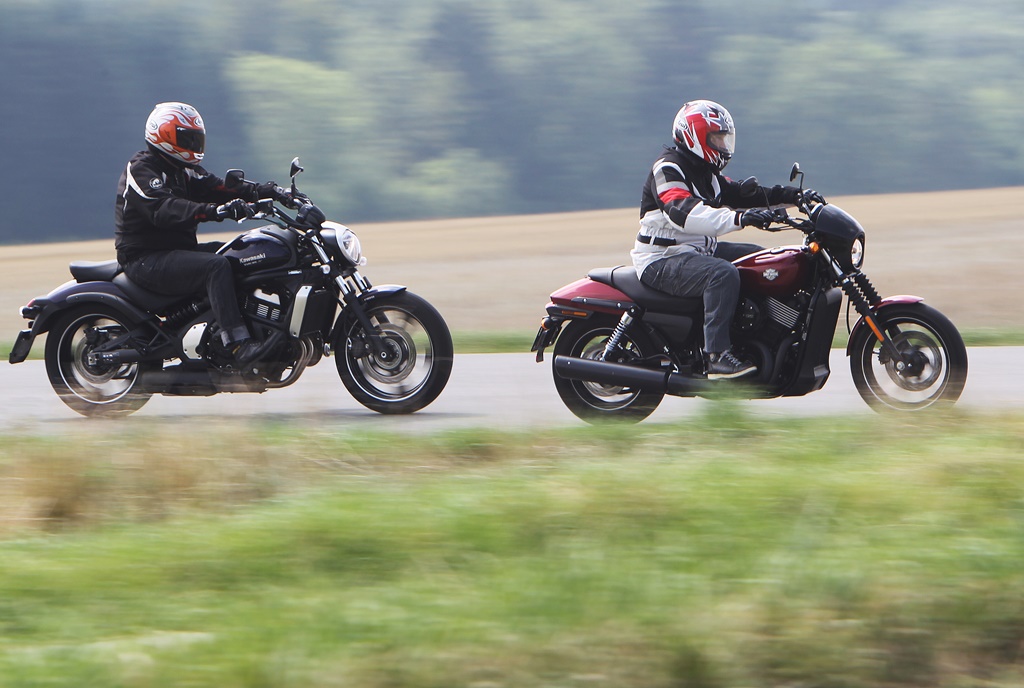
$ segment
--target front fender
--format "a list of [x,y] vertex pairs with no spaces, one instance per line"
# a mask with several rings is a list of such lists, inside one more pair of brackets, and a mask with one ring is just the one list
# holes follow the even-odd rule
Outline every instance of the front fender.
[[[883,299],[878,303],[872,306],[873,311],[884,318],[884,310],[890,306],[911,304],[923,302],[923,298],[918,296],[910,295],[895,295]],[[851,330],[846,352],[848,357],[852,354],[851,347],[856,335],[861,328],[868,326],[862,316],[855,324]]]
[[389,296],[407,291],[407,286],[389,284],[376,286],[358,294],[356,298],[357,302],[355,306],[347,302],[338,314],[329,339],[332,343],[337,343],[337,339],[345,328],[346,323],[353,319],[365,318],[365,309],[377,299]]
[[358,298],[361,303],[366,304],[374,300],[383,296],[388,296],[406,291],[408,287],[401,285],[388,284],[386,285],[379,285],[371,288],[359,294]]

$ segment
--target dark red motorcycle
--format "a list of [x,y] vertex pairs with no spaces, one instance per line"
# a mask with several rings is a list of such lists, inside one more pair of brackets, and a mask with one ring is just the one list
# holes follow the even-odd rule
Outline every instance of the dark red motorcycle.
[[[633,266],[594,269],[589,275],[554,292],[532,348],[541,362],[545,349],[553,344],[553,381],[562,400],[575,415],[588,422],[615,419],[637,422],[652,414],[666,394],[685,397],[704,396],[732,388],[746,398],[801,396],[822,388],[830,374],[829,353],[846,294],[848,323],[850,306],[860,315],[851,329],[847,351],[855,384],[862,398],[875,410],[915,411],[956,402],[967,378],[968,360],[962,337],[950,320],[915,296],[881,297],[862,270],[866,233],[853,217],[835,205],[802,201],[797,207],[805,217],[792,217],[782,207],[773,211],[773,228],[793,227],[807,234],[803,245],[770,248],[735,260],[741,279],[741,297],[732,326],[733,351],[758,365],[758,374],[734,380],[707,380],[703,352],[703,300],[681,299],[642,285]],[[790,179],[804,181],[799,165],[794,165]]]

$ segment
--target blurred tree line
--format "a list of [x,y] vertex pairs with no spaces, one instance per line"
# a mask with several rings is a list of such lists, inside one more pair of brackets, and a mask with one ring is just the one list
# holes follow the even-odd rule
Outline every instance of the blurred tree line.
[[205,167],[222,175],[227,167],[243,167],[250,178],[286,180],[289,159],[298,154],[307,170],[301,184],[333,217],[345,222],[595,209],[636,205],[648,166],[669,138],[673,114],[686,99],[711,98],[728,106],[738,123],[738,152],[727,172],[776,184],[799,159],[811,185],[827,194],[970,188],[1024,184],[1024,5],[1017,0],[861,0],[853,9],[843,0],[412,0],[246,0],[227,3],[102,0],[0,0],[0,184],[6,192],[6,211],[0,215],[0,243],[110,237],[116,181],[129,156],[141,147],[144,121],[155,102],[181,99],[200,108],[209,134]]

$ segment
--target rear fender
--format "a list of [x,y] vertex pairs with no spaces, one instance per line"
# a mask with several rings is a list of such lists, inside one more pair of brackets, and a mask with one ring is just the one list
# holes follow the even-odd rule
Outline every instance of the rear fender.
[[551,300],[546,307],[547,317],[543,319],[530,351],[537,353],[536,362],[543,361],[544,350],[555,342],[565,321],[590,318],[595,312],[619,316],[633,306],[634,302],[621,291],[610,286],[585,277],[562,287],[550,295]]
[[98,303],[112,308],[136,322],[142,322],[155,317],[140,309],[129,301],[121,289],[111,282],[67,282],[48,294],[44,299],[48,302],[38,319],[43,321],[40,332],[48,330],[54,317],[68,308],[89,303]]
[[110,307],[134,322],[143,322],[156,319],[130,303],[118,287],[108,282],[91,282],[79,283],[75,281],[69,281],[58,287],[45,296],[35,298],[22,309],[23,316],[31,320],[31,328],[20,332],[16,344],[9,357],[11,363],[21,363],[28,355],[37,336],[49,331],[53,323],[64,312],[70,308],[89,303],[97,303]]
[[[884,312],[886,308],[896,305],[904,305],[918,303],[925,301],[922,297],[911,295],[895,295],[883,299],[878,303],[872,306],[872,310],[882,319],[884,319]],[[848,356],[852,355],[851,346],[859,330],[865,327],[869,327],[863,316],[855,323],[851,331],[846,352]]]
[[591,311],[618,315],[632,307],[635,303],[627,295],[611,286],[587,278],[583,278],[559,289],[550,295],[551,301],[547,308],[549,315],[555,315],[553,308],[571,311]]

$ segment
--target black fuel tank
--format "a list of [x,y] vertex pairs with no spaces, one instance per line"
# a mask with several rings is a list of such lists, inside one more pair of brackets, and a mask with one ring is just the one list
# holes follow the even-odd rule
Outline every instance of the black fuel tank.
[[232,260],[236,265],[236,269],[243,273],[257,272],[268,269],[293,265],[296,261],[296,246],[297,238],[294,233],[269,225],[248,231],[225,244],[218,252]]

